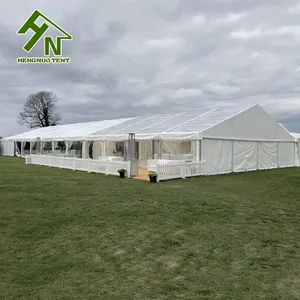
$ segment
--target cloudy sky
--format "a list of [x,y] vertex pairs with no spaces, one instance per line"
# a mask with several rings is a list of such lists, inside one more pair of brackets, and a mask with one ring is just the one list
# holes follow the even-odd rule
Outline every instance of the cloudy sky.
[[[116,0],[0,0],[0,135],[7,136],[28,130],[16,123],[16,119],[28,95],[41,90],[51,90],[60,98],[58,108],[64,124],[149,114],[163,112],[183,111],[199,107],[216,107],[232,103],[251,104],[260,103],[279,121],[292,131],[300,131],[300,2],[291,0]],[[22,47],[32,35],[20,36],[15,34],[36,8],[72,35],[74,40],[63,42],[63,55],[73,59],[69,65],[18,65],[15,58],[27,56]],[[43,56],[43,44],[41,42],[29,56]]]

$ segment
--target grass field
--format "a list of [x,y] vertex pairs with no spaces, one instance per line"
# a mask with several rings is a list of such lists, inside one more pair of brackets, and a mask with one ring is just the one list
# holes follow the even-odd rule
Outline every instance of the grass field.
[[0,299],[56,300],[61,299],[138,300],[157,299],[234,299],[238,300],[255,299],[300,299],[300,168],[286,169],[173,181],[156,184],[130,179],[29,165],[25,165],[22,159],[0,157]]

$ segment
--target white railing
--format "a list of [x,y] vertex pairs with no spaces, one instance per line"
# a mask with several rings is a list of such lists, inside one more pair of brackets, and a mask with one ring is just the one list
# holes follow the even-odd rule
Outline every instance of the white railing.
[[147,170],[150,172],[155,172],[157,171],[156,168],[158,164],[161,165],[168,165],[181,164],[185,161],[181,160],[173,160],[155,159],[149,159],[147,162]]
[[198,176],[207,175],[206,168],[206,163],[207,162],[204,161],[200,162],[191,162],[193,163],[187,162],[176,163],[160,164],[156,164],[157,181],[161,181],[166,180],[183,178],[194,177]]
[[26,164],[34,164],[52,167],[56,167],[66,169],[76,170],[89,172],[96,173],[100,173],[108,175],[118,175],[118,169],[127,169],[126,176],[130,177],[130,161],[108,161],[110,160],[103,161],[99,160],[85,159],[65,157],[61,157],[45,155],[27,155],[25,159]]
[[[191,153],[187,154],[178,154],[166,153],[162,153],[160,157],[160,159],[167,160],[193,160],[195,157],[195,155]],[[159,157],[156,153],[154,156],[154,159],[159,159]]]
[[124,158],[123,157],[107,156],[102,156],[98,158],[99,160],[104,161],[108,161],[106,160],[111,161],[124,161]]

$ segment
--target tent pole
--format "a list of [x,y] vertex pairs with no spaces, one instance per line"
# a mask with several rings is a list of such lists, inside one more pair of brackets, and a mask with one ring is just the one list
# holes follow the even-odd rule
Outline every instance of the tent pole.
[[197,139],[196,142],[196,162],[199,162],[200,160],[200,139]]
[[106,144],[104,138],[102,141],[102,157],[105,157],[105,148]]
[[277,142],[277,168],[279,168],[279,163],[278,154],[279,146],[279,142]]
[[232,172],[234,172],[234,153],[233,155],[234,149],[234,142],[232,139],[232,151],[231,155],[232,161]]
[[85,139],[82,143],[82,159],[86,159],[86,142]]
[[154,159],[155,151],[155,142],[152,138],[151,142],[153,143],[151,143],[152,147],[151,151],[152,153],[151,157],[153,158],[151,159]]
[[65,153],[68,157],[69,153],[69,141],[66,141],[65,144],[66,146]]
[[161,159],[162,155],[162,141],[163,140],[159,139],[158,146],[158,159]]
[[259,170],[259,142],[256,142],[257,148],[257,170]]
[[297,144],[294,145],[294,166],[296,166],[296,148],[295,147]]

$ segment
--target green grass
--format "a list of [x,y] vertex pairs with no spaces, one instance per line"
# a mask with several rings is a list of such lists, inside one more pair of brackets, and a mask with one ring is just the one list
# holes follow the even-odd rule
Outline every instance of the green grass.
[[141,300],[154,299],[234,299],[238,300],[255,299],[300,299],[300,168],[296,168],[171,181],[157,184],[130,179],[30,165],[26,165],[22,159],[0,157],[0,299],[36,300],[83,299]]

